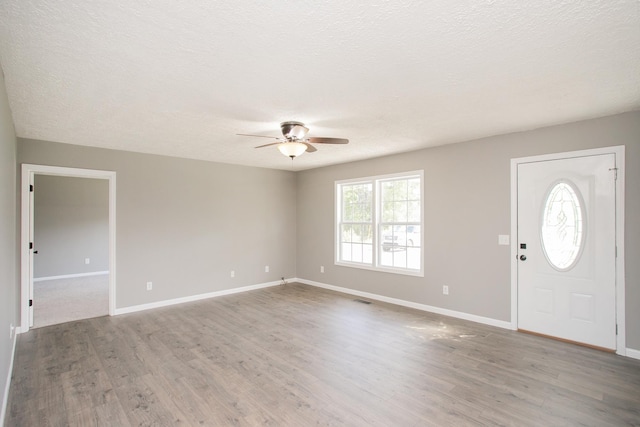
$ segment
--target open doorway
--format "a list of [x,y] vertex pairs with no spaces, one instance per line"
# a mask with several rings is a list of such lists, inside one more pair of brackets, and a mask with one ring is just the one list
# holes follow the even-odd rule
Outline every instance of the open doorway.
[[24,164],[22,168],[22,251],[21,333],[32,327],[38,327],[87,318],[113,314],[115,310],[115,172]]
[[34,178],[33,232],[33,327],[40,327],[83,319],[109,315],[109,249],[109,184],[107,180],[101,179],[36,174]]

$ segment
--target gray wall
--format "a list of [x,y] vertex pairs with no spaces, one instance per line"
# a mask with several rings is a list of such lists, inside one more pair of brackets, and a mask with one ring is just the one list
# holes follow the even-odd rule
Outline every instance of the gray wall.
[[[120,308],[278,280],[295,275],[296,248],[295,227],[295,179],[292,172],[247,167],[32,140],[18,139],[18,162],[115,171],[117,175],[116,220],[116,307]],[[153,291],[146,291],[146,281],[153,281]],[[266,264],[270,266],[270,273],[264,272]],[[230,270],[235,270],[235,278],[230,277]]]
[[[640,205],[640,111],[609,117],[427,149],[369,160],[310,170],[298,173],[297,224],[298,253],[297,276],[305,279],[505,321],[510,321],[510,254],[508,246],[497,246],[498,234],[510,234],[510,158],[617,145],[626,145],[626,260],[626,306],[627,348],[640,349],[640,267],[640,222],[638,216]],[[370,271],[334,265],[334,180],[408,171],[424,168],[425,222],[425,277],[421,278]],[[441,295],[444,284],[449,286],[449,296]],[[325,274],[320,273],[320,265],[325,265]]]
[[[510,233],[510,158],[615,145],[626,145],[626,303],[627,347],[640,349],[640,290],[640,224],[637,219],[640,206],[640,111],[608,117],[462,143],[296,173],[228,165],[22,139],[18,143],[18,162],[111,170],[118,172],[117,222],[117,308],[276,280],[280,277],[297,277],[505,321],[510,321],[510,268],[509,247],[497,245],[497,235]],[[334,266],[334,180],[415,170],[425,170],[425,278],[420,278]],[[145,281],[154,281],[154,291],[144,291]],[[450,287],[449,297],[441,294],[443,283]],[[236,270],[236,279],[228,277],[231,269]],[[271,273],[263,273],[266,264],[271,265]],[[320,264],[325,266],[325,274],[319,272]]]
[[[17,298],[18,292],[17,269],[17,252],[18,244],[17,239],[16,206],[17,202],[16,191],[16,138],[10,110],[6,93],[3,73],[0,72],[0,405],[5,400],[5,386],[11,375],[9,371],[13,342],[9,337],[9,328],[11,324],[17,325]],[[0,419],[0,423],[4,420]]]
[[[109,271],[109,204],[109,180],[84,178],[36,175],[34,182],[34,235],[35,249],[39,252],[34,258],[34,278],[103,271]],[[85,264],[85,258],[90,258],[90,264]]]

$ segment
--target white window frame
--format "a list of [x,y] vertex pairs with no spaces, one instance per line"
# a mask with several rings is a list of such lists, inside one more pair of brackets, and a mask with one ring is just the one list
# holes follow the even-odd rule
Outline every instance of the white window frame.
[[[334,227],[334,243],[335,265],[405,275],[424,277],[424,170],[417,170],[398,173],[365,177],[335,181],[334,193],[335,197],[334,212],[335,216]],[[380,183],[384,181],[404,178],[408,178],[418,177],[420,181],[420,224],[411,223],[407,225],[420,225],[420,252],[419,269],[414,269],[399,267],[382,266],[380,262],[380,232],[382,225],[381,219],[380,192]],[[341,260],[342,190],[343,185],[365,184],[372,183],[372,220],[371,225],[373,233],[372,248],[372,263],[363,262],[347,261]]]

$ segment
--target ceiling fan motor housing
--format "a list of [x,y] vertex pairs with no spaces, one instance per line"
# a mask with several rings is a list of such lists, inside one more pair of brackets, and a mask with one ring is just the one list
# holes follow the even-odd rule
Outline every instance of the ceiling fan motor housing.
[[305,137],[309,130],[303,123],[294,121],[281,122],[281,127],[282,133],[285,138],[290,141],[301,140]]

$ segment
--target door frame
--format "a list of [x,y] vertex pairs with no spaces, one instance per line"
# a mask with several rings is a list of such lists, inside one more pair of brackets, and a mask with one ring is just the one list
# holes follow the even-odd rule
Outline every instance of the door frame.
[[20,333],[27,332],[30,328],[30,311],[29,300],[33,285],[33,262],[32,251],[29,247],[31,233],[33,229],[34,212],[32,208],[33,204],[33,194],[30,190],[30,186],[33,185],[35,175],[45,175],[81,178],[104,179],[108,180],[109,188],[108,194],[109,214],[109,244],[109,316],[115,315],[116,288],[116,172],[109,171],[29,164],[22,164],[20,194],[21,192],[21,300],[20,304],[21,320]]
[[624,236],[625,164],[625,146],[613,146],[607,147],[518,158],[511,159],[511,257],[511,329],[518,330],[518,264],[517,260],[518,250],[518,165],[526,163],[541,162],[607,154],[614,154],[616,167],[617,178],[615,182],[615,235],[617,254],[615,265],[615,303],[617,328],[616,345],[616,353],[626,357],[625,297],[625,251]]

